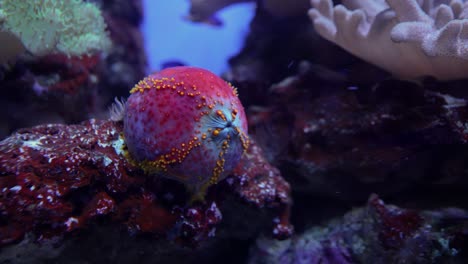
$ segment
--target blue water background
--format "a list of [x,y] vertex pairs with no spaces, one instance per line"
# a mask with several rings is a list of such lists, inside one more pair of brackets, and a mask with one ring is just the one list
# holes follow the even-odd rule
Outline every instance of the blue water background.
[[182,18],[188,13],[189,7],[189,0],[143,0],[145,13],[145,18],[142,29],[145,39],[146,50],[148,55],[150,72],[161,69],[161,64],[170,61],[179,61],[189,65],[202,67],[210,70],[217,74],[220,74],[228,69],[227,60],[241,49],[244,40],[244,36],[248,33],[250,21],[254,14],[255,4],[251,3],[233,5],[220,11],[217,15],[225,24],[220,27],[215,27],[204,24],[198,24],[190,23]]

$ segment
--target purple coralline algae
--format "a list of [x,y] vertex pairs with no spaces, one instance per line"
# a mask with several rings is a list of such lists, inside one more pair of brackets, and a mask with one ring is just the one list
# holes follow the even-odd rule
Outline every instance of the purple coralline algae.
[[252,249],[249,263],[331,263],[448,263],[463,263],[464,256],[458,252],[466,248],[466,244],[459,243],[467,239],[466,229],[460,220],[468,218],[468,212],[458,209],[447,209],[431,211],[424,211],[405,209],[390,205],[386,205],[377,195],[371,195],[366,207],[353,210],[340,219],[333,220],[322,226],[313,227],[304,233],[289,240],[277,241],[264,238],[260,238]]

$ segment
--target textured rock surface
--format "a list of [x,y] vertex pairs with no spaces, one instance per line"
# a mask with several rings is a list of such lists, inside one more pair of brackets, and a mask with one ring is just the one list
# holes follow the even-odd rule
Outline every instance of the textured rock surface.
[[[446,181],[466,185],[466,174],[462,173],[466,168],[462,160],[466,160],[466,131],[463,124],[467,122],[466,102],[462,94],[461,83],[440,83],[428,81],[420,85],[415,83],[392,80],[383,81],[373,85],[343,83],[339,84],[326,83],[320,87],[316,87],[317,77],[313,71],[305,71],[271,87],[269,97],[270,103],[260,109],[252,107],[250,111],[250,130],[266,150],[267,156],[282,162],[279,168],[286,172],[289,179],[298,192],[323,195],[345,200],[361,200],[373,192],[381,194],[394,194],[405,190],[410,192],[415,184],[435,188],[436,183]],[[444,188],[460,188],[455,185],[444,185]],[[456,170],[461,173],[451,174],[448,170]]]
[[420,211],[400,208],[392,205],[387,205],[375,195],[371,195],[366,207],[353,210],[339,219],[332,220],[324,225],[312,228],[290,240],[276,241],[263,238],[258,239],[251,252],[249,263],[308,263],[313,264],[320,263],[462,263],[466,260],[467,238],[466,228],[460,220],[468,218],[468,211],[456,209],[447,209],[435,211]]
[[[251,25],[251,31],[241,52],[230,60],[231,67],[225,76],[238,88],[249,119],[249,134],[256,140],[270,163],[275,165],[290,184],[294,203],[291,212],[291,218],[297,233],[301,234],[314,227],[318,228],[331,219],[340,219],[354,207],[362,206],[372,193],[377,193],[386,202],[420,211],[455,207],[466,209],[467,167],[468,156],[466,124],[468,120],[466,102],[468,95],[466,80],[442,82],[429,78],[407,81],[397,80],[371,65],[335,49],[309,31],[311,25],[300,18],[275,20],[259,8]],[[334,248],[317,244],[320,252],[327,252],[338,258],[321,260],[325,262],[343,262],[366,257],[355,252],[352,259],[350,249]],[[287,242],[277,242],[265,249],[268,253],[278,256],[291,249]],[[404,245],[401,252],[411,252],[413,244]],[[431,251],[433,245],[421,243],[420,248]],[[459,256],[465,257],[465,248],[460,246]],[[461,216],[456,222],[463,225],[467,220]],[[388,258],[381,263],[395,263]]]
[[[126,239],[135,241],[135,245],[148,244],[142,250],[153,257],[178,253],[181,246],[197,248],[218,246],[211,240],[219,234],[219,241],[229,238],[244,239],[252,238],[261,232],[285,237],[291,234],[275,231],[289,228],[287,209],[290,204],[288,185],[273,167],[266,163],[264,169],[256,172],[256,179],[250,178],[252,154],[244,156],[241,168],[227,180],[211,188],[204,203],[187,205],[188,196],[183,186],[173,181],[157,177],[149,177],[141,170],[131,165],[123,155],[125,148],[122,138],[122,124],[109,121],[90,120],[80,125],[45,125],[19,131],[0,143],[0,220],[0,242],[3,247],[0,259],[27,262],[32,258],[62,260],[71,254],[74,260],[99,259],[110,261],[139,254],[139,249],[128,244]],[[245,198],[246,189],[258,184],[268,186],[268,197],[263,193],[250,193],[249,198]],[[106,242],[97,249],[90,249],[93,240]],[[121,251],[113,252],[120,247],[131,247],[130,252]],[[116,236],[126,237],[122,241],[112,240]],[[199,254],[211,255],[201,249],[197,249]],[[180,257],[191,259],[196,253],[189,256],[184,255]],[[254,149],[249,149],[247,153],[259,153]],[[229,220],[223,220],[224,209]],[[239,204],[241,200],[246,201],[244,205]]]

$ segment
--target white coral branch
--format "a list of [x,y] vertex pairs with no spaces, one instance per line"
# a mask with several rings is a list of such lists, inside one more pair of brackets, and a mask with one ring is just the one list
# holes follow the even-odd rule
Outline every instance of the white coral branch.
[[442,80],[466,78],[468,74],[468,19],[466,19],[468,12],[468,5],[460,0],[385,0],[343,0],[343,5],[333,6],[331,0],[311,0],[312,8],[309,13],[317,32],[323,37],[335,43],[351,53],[363,59],[384,69],[401,78],[413,78],[423,76],[433,76]]

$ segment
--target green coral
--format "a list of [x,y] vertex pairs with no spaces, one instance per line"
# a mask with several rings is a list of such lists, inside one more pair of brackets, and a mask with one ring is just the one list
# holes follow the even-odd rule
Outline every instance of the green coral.
[[8,32],[16,36],[25,48],[33,54],[39,56],[54,53],[62,53],[71,56],[77,56],[105,50],[110,47],[111,43],[106,31],[106,26],[100,10],[96,5],[78,0],[30,0],[26,1],[18,0],[0,0],[0,28],[3,33]]

